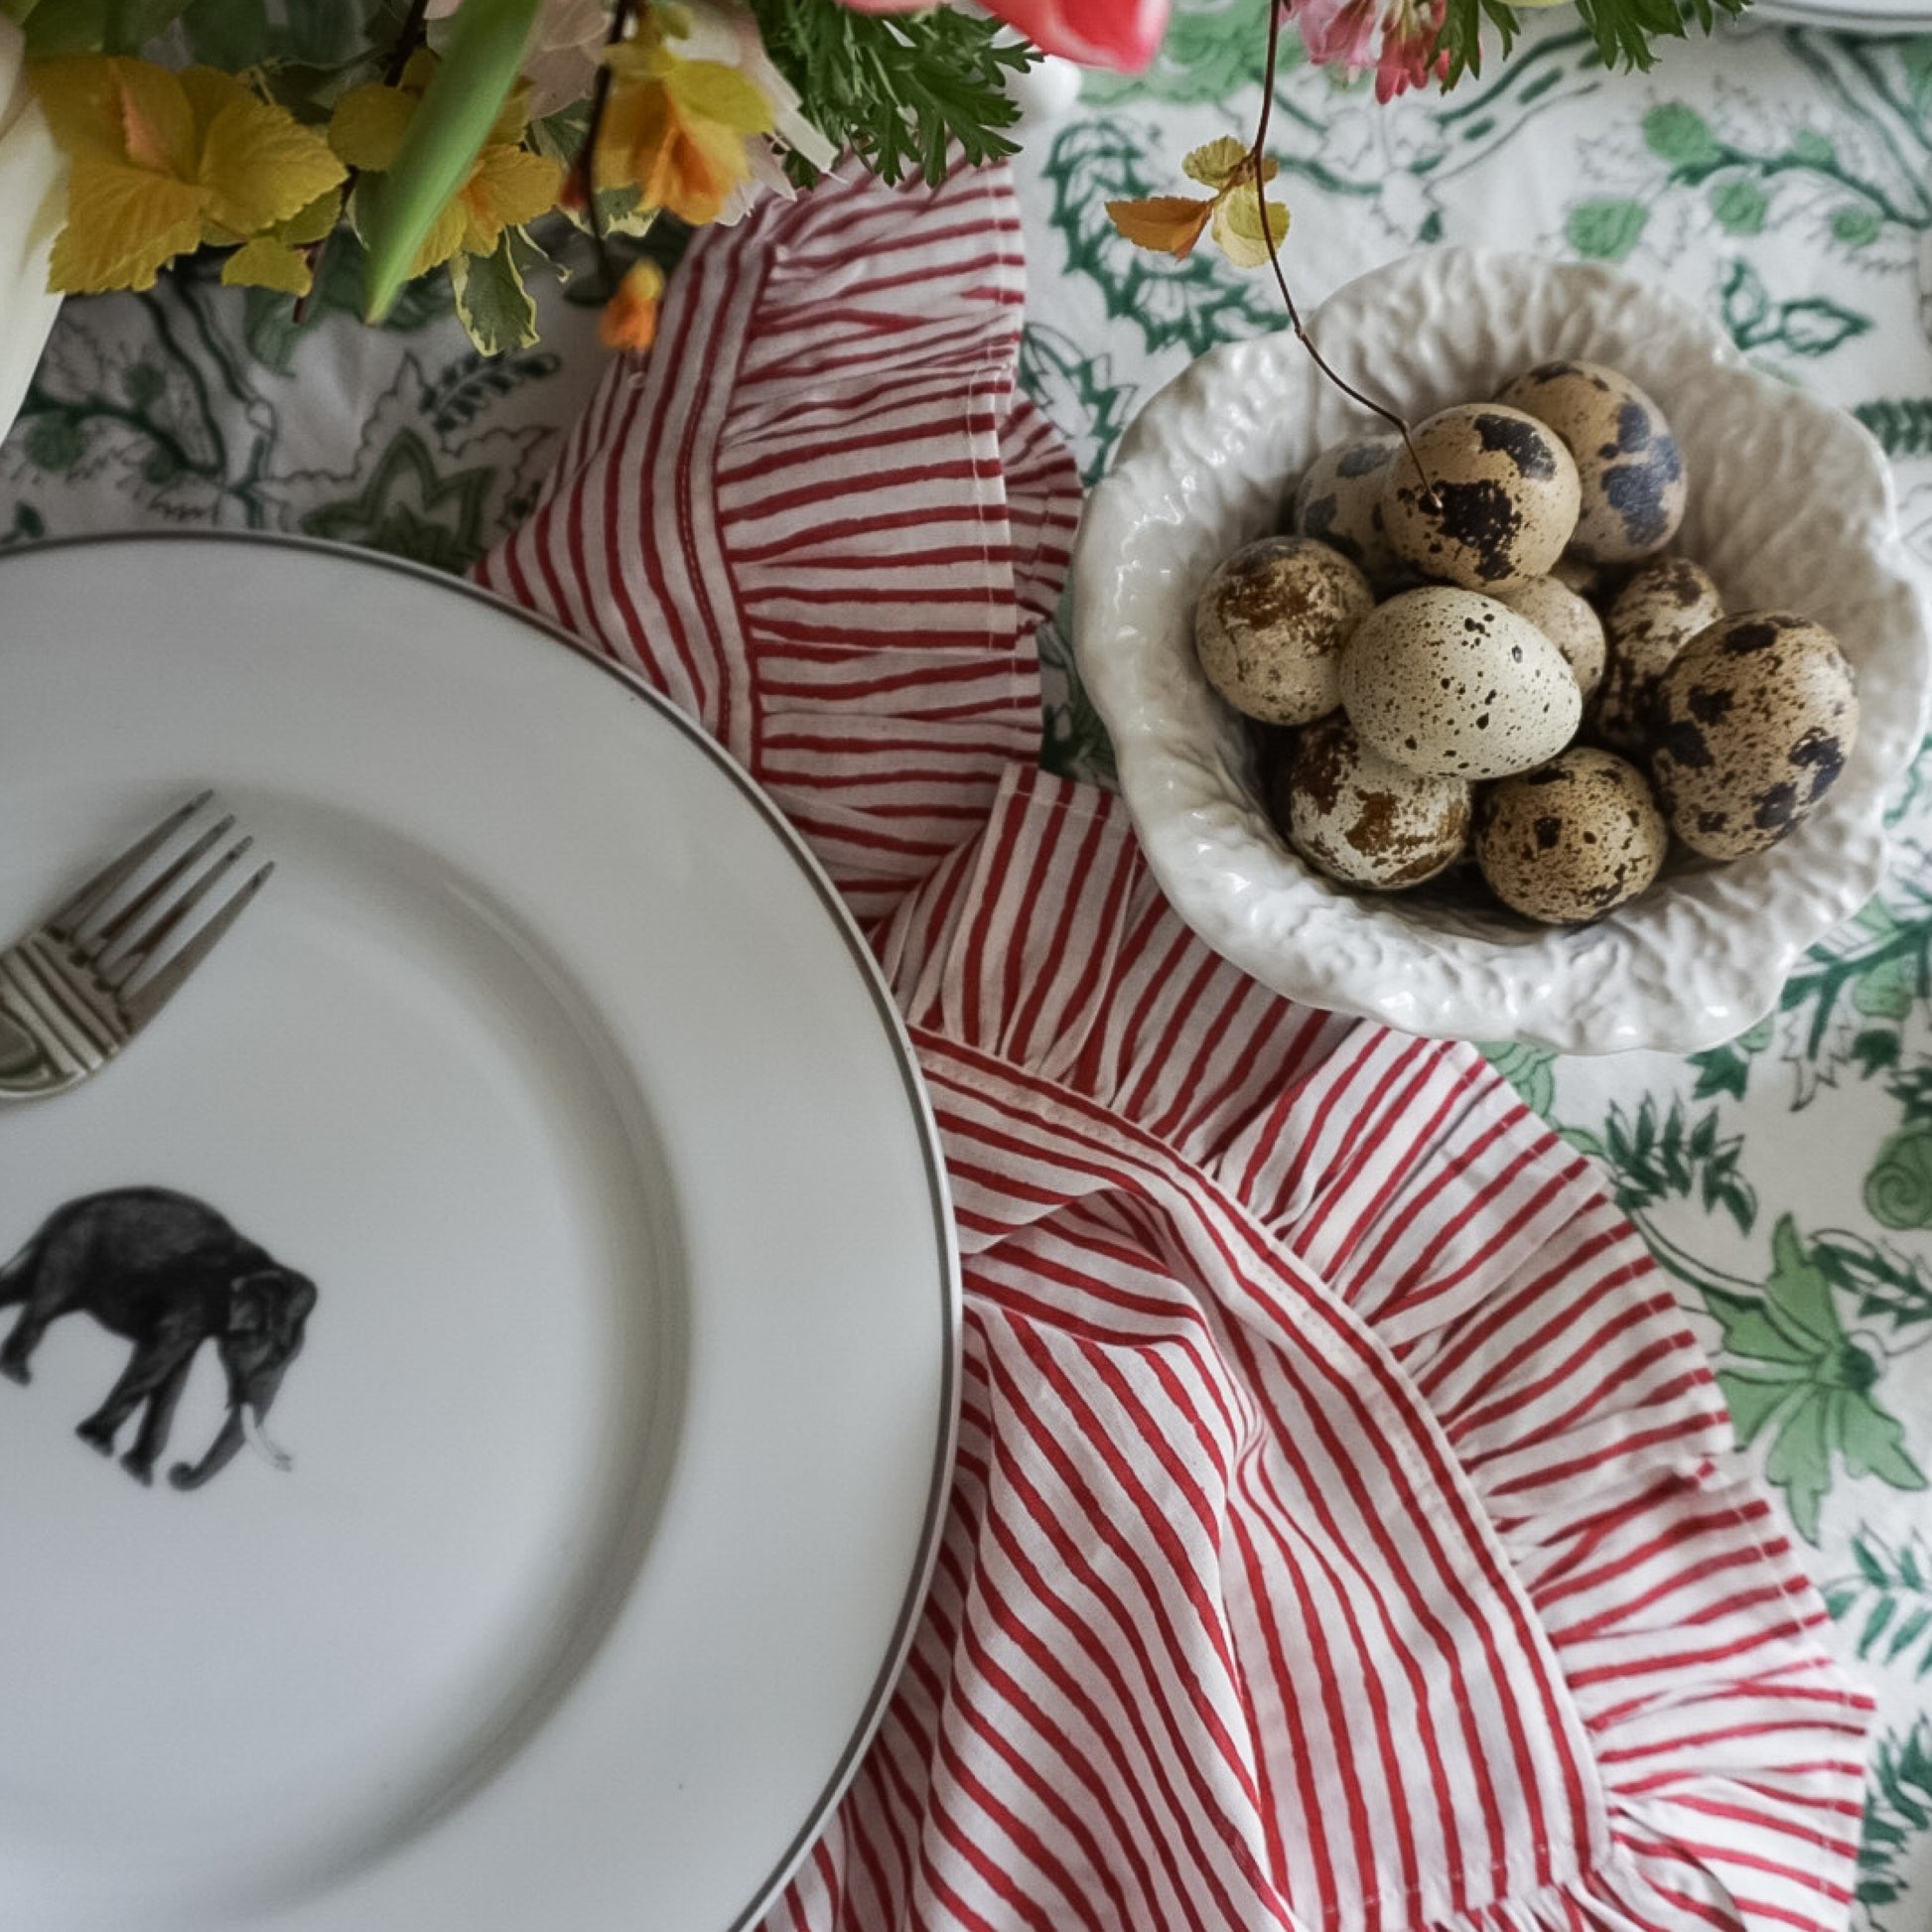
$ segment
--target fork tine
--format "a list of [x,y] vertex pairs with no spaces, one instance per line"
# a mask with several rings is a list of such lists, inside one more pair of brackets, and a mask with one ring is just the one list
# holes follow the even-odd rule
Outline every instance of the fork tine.
[[91,930],[87,920],[82,920],[71,938],[87,958],[97,960],[113,949],[117,943],[158,905],[165,906],[180,881],[235,826],[231,814],[203,834],[134,898],[101,927]]
[[210,787],[183,806],[103,868],[61,903],[45,922],[45,929],[62,939],[70,939],[77,923],[97,909],[100,904],[198,811],[214,795]]
[[125,996],[122,1003],[133,1028],[145,1026],[173,995],[231,926],[276,869],[273,860],[259,868],[217,912],[198,931],[191,940],[149,979]]
[[[252,847],[253,837],[244,836],[170,903],[163,906],[152,923],[112,948],[106,943],[115,933],[112,927],[102,934],[95,967],[104,983],[118,990],[146,963]],[[114,922],[116,927],[123,925],[207,850],[213,837],[231,828],[233,821],[228,819],[213,834],[206,837]]]

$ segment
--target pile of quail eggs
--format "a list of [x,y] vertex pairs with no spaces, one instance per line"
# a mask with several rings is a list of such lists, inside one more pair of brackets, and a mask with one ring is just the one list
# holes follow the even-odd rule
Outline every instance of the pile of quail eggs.
[[1598,364],[1553,360],[1508,382],[1495,401],[1448,407],[1415,428],[1412,452],[1397,435],[1367,437],[1324,451],[1299,483],[1289,533],[1247,545],[1216,568],[1197,601],[1194,642],[1204,674],[1228,702],[1260,727],[1270,807],[1296,851],[1346,887],[1386,892],[1414,888],[1469,861],[1495,898],[1530,920],[1565,924],[1598,918],[1651,887],[1676,840],[1707,859],[1728,860],[1767,848],[1792,830],[1831,788],[1851,751],[1859,720],[1854,671],[1827,629],[1788,611],[1725,613],[1717,584],[1695,561],[1670,553],[1689,490],[1678,444],[1660,407],[1624,374]]

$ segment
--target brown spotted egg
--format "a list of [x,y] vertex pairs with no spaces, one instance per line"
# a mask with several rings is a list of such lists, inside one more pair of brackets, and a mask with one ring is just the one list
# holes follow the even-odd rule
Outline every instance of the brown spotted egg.
[[1644,775],[1630,762],[1598,749],[1576,746],[1544,765],[1485,787],[1477,806],[1473,852],[1485,882],[1505,904],[1527,917],[1550,924],[1580,923],[1598,918],[1642,893],[1656,878],[1668,850],[1669,830]]
[[1564,748],[1576,733],[1583,706],[1579,683],[1559,649],[1528,620],[1489,597],[1450,587],[1431,586],[1395,596],[1368,613],[1343,649],[1340,668],[1340,699],[1361,739],[1382,756],[1417,772],[1474,778],[1498,777],[1538,764]]
[[1521,410],[1496,404],[1451,406],[1425,420],[1413,433],[1414,455],[1406,450],[1392,463],[1382,505],[1384,529],[1398,557],[1424,575],[1473,591],[1498,588],[1550,572],[1569,542],[1579,513],[1580,487],[1575,460],[1555,432]]
[[1380,504],[1389,466],[1402,445],[1398,435],[1366,436],[1332,446],[1319,454],[1304,475],[1296,494],[1292,514],[1293,530],[1336,548],[1375,582],[1390,578],[1400,567],[1382,528]]
[[1627,757],[1642,758],[1648,755],[1650,718],[1657,682],[1687,643],[1724,615],[1719,587],[1702,567],[1683,557],[1662,557],[1644,564],[1629,578],[1609,608],[1607,621],[1608,659],[1604,680],[1589,724],[1593,738]]
[[1391,892],[1418,885],[1448,869],[1465,850],[1471,822],[1472,786],[1463,778],[1423,775],[1397,765],[1362,744],[1345,714],[1338,711],[1300,732],[1292,757],[1276,773],[1270,791],[1275,815],[1297,851],[1326,877],[1354,887]]
[[1235,553],[1212,572],[1197,601],[1194,627],[1195,648],[1204,674],[1225,699],[1244,715],[1272,725],[1301,725],[1325,715],[1339,704],[1338,669],[1339,650],[1374,602],[1364,575],[1341,554],[1309,537],[1267,537]]
[[1573,670],[1586,703],[1594,694],[1604,674],[1606,646],[1603,622],[1588,603],[1554,577],[1538,577],[1491,593],[1497,600],[1531,621],[1560,649]]
[[1581,484],[1581,509],[1573,546],[1581,556],[1602,564],[1634,560],[1662,551],[1676,533],[1687,506],[1687,484],[1681,453],[1664,414],[1652,398],[1626,376],[1601,364],[1560,360],[1540,364],[1509,383],[1497,398],[1548,424],[1563,440],[1576,461]]
[[1715,859],[1731,859],[1764,849],[1786,836],[1829,791],[1853,749],[1860,719],[1855,674],[1829,630],[1804,617],[1775,612],[1738,614],[1711,625],[1682,650],[1658,684],[1652,768],[1671,827],[1688,846]]

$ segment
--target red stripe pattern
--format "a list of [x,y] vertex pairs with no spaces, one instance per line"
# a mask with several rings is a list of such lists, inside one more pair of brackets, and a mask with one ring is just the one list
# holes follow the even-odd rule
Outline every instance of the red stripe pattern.
[[532,516],[481,573],[669,690],[770,787],[863,917],[912,1033],[944,1138],[965,1264],[967,1308],[961,1449],[935,1585],[904,1675],[860,1776],[769,1920],[790,1932],[897,1927],[1612,1932],[1844,1927],[1850,1905],[1867,1707],[1819,1644],[1823,1612],[1772,1510],[1732,1459],[1724,1404],[1664,1283],[1586,1166],[1524,1110],[1475,1054],[1288,1006],[1207,952],[1165,906],[1115,799],[1037,771],[1038,690],[1031,636],[1058,590],[1078,495],[1065,451],[1013,385],[1022,283],[1016,210],[1001,173],[961,171],[940,189],[892,194],[856,177],[695,243],[676,281],[652,363],[614,370]]

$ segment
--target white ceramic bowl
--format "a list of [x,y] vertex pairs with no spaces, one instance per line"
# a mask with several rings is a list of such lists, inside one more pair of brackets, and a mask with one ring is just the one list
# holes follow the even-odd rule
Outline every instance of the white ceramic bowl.
[[1310,319],[1311,332],[1343,370],[1416,419],[1449,403],[1489,397],[1513,374],[1550,357],[1587,358],[1622,368],[1661,403],[1679,438],[1692,483],[1689,513],[1675,546],[1712,570],[1731,610],[1782,607],[1812,615],[1835,631],[1859,673],[1863,721],[1855,752],[1829,799],[1780,846],[1730,865],[1677,864],[1641,898],[1588,928],[1536,928],[1446,888],[1395,896],[1355,895],[1319,877],[1291,851],[1261,806],[1247,728],[1206,685],[1191,650],[1191,612],[1200,583],[1227,552],[1278,527],[1299,473],[1326,445],[1377,424],[1324,381],[1290,334],[1210,351],[1148,403],[1086,510],[1074,563],[1079,671],[1114,740],[1121,785],[1151,865],[1177,911],[1210,944],[1265,984],[1294,999],[1431,1035],[1540,1044],[1579,1054],[1646,1047],[1687,1052],[1730,1038],[1769,1012],[1796,957],[1864,901],[1882,878],[1885,798],[1921,743],[1928,679],[1927,637],[1916,579],[1899,541],[1888,470],[1875,442],[1847,414],[1749,370],[1717,327],[1680,299],[1605,268],[1443,247],[1395,262],[1342,288]]

